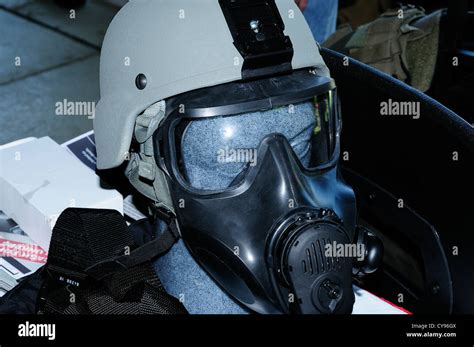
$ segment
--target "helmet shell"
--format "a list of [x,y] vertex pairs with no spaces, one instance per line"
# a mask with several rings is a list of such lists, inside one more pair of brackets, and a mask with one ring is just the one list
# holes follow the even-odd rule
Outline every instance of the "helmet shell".
[[[118,12],[109,26],[103,44],[100,63],[100,100],[97,105],[94,121],[95,138],[97,149],[97,169],[108,169],[121,165],[126,158],[131,144],[136,117],[155,102],[192,90],[217,85],[242,79],[242,70],[243,58],[234,45],[233,38],[218,0],[132,0]],[[308,67],[315,68],[323,75],[329,75],[319,52],[319,48],[301,12],[292,0],[275,0],[285,26],[284,34],[290,37],[294,51],[291,68],[296,69]],[[142,90],[136,86],[136,79],[141,73],[146,76],[146,86]]]

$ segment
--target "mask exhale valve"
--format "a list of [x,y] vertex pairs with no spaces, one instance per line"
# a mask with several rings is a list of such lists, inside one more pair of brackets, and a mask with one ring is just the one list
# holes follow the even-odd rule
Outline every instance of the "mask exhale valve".
[[276,278],[280,278],[275,283],[280,294],[281,304],[286,306],[289,312],[294,313],[318,314],[351,313],[354,299],[351,282],[352,258],[334,256],[334,252],[330,252],[329,248],[335,245],[342,245],[351,244],[350,239],[341,222],[333,211],[324,209],[296,213],[285,220],[277,230],[274,255],[277,265]]

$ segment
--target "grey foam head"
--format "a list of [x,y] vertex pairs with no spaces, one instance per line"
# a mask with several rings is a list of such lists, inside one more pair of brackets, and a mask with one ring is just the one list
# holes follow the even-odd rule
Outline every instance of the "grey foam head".
[[262,140],[269,134],[279,133],[286,137],[296,154],[306,167],[309,163],[312,133],[316,123],[313,103],[309,101],[300,104],[276,108],[266,111],[261,111],[226,117],[215,117],[191,122],[184,132],[181,145],[183,162],[185,167],[187,179],[194,188],[206,190],[219,190],[227,188],[242,171],[249,165],[256,165],[258,158],[256,150]]

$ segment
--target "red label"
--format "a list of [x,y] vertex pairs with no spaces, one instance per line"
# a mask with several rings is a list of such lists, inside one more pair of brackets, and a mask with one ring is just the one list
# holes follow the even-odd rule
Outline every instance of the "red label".
[[48,253],[39,246],[25,243],[12,241],[0,238],[0,257],[11,257],[19,259],[27,260],[33,262],[46,264]]

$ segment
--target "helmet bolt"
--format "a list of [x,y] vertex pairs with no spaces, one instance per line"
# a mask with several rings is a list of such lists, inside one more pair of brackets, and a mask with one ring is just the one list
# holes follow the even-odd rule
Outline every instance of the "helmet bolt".
[[145,75],[143,74],[138,74],[135,81],[136,86],[139,90],[143,90],[146,87],[147,83],[147,79]]
[[252,30],[256,33],[258,33],[260,29],[260,27],[261,25],[259,20],[253,20],[250,22],[250,26],[251,30]]

